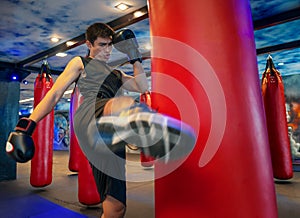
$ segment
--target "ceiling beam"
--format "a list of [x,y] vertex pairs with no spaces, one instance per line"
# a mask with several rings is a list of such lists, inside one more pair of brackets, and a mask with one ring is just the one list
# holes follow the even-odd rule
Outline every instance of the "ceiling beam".
[[254,29],[254,30],[258,30],[269,27],[273,26],[287,22],[295,20],[300,19],[300,7],[294,9],[281,13],[265,18],[253,21]]
[[260,55],[273,52],[277,52],[285,50],[289,50],[293,49],[298,48],[300,47],[300,40],[296,40],[296,41],[289,42],[272,46],[265,47],[257,49],[257,55]]
[[[18,68],[19,67],[23,67],[26,65],[31,65],[44,59],[55,55],[59,52],[64,52],[71,49],[81,45],[85,43],[85,33],[82,34],[67,41],[71,41],[76,42],[75,44],[71,46],[67,46],[66,43],[62,43],[56,46],[32,56],[17,63]],[[115,30],[117,30],[145,19],[148,18],[148,11],[147,6],[143,7],[123,16],[111,21],[107,23],[110,26]],[[143,16],[135,17],[135,12],[138,12],[137,11],[141,12]]]
[[[31,72],[33,72],[40,73],[41,71],[41,67],[28,66],[26,67],[22,68]],[[55,70],[50,68],[50,73],[53,75],[59,75],[63,72],[62,71],[58,70]]]
[[[110,62],[108,62],[108,66],[109,65],[116,68],[116,67],[124,65],[129,63],[128,59],[125,57],[121,59],[120,59]],[[41,70],[41,68],[39,67],[31,66],[27,66],[21,69],[27,70],[33,72],[39,73]],[[10,63],[0,61],[0,67],[9,68],[15,68],[15,65]],[[149,59],[151,55],[150,51],[146,51],[148,52],[142,53],[142,56],[143,60]],[[52,75],[60,75],[62,72],[63,71],[50,69]]]
[[14,63],[0,61],[0,68],[6,68],[4,69],[11,68],[15,68],[16,66],[16,64]]

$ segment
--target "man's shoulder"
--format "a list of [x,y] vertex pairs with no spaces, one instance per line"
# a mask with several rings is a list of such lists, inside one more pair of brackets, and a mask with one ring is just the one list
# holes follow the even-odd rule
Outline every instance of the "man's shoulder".
[[122,71],[117,69],[113,69],[112,71],[120,80],[122,77]]

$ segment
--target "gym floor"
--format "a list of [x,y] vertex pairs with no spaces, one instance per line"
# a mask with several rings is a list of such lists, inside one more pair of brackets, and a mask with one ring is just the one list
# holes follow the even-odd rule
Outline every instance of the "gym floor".
[[[61,217],[65,218],[84,217],[92,218],[99,217],[101,213],[101,205],[86,206],[79,203],[77,195],[77,174],[73,173],[68,170],[68,151],[54,151],[53,160],[53,181],[49,186],[42,188],[35,188],[30,185],[30,163],[20,164],[17,165],[17,180],[0,182],[0,218],[20,218],[31,217],[38,218],[53,217],[57,218]],[[154,218],[154,182],[147,179],[142,182],[128,182],[128,194],[126,218]],[[279,218],[300,218],[300,172],[295,172],[293,179],[286,181],[275,181]],[[134,178],[135,176],[148,178],[153,175],[153,168],[143,168],[139,162],[139,155],[135,154],[128,154],[128,158],[134,161],[132,165],[127,168],[128,176]]]

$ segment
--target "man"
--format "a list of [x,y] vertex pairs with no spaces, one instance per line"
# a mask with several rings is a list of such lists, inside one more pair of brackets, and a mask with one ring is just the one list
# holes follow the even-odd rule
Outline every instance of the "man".
[[[102,218],[123,217],[125,213],[126,203],[125,158],[125,144],[129,143],[137,145],[147,153],[155,157],[162,157],[169,153],[170,149],[182,138],[189,150],[194,146],[195,138],[190,127],[172,118],[155,113],[144,105],[137,105],[132,97],[118,96],[121,89],[143,93],[149,89],[146,76],[142,66],[142,59],[133,31],[126,29],[115,33],[113,29],[104,23],[95,23],[88,27],[86,33],[86,44],[89,50],[89,57],[75,57],[71,60],[42,101],[37,106],[28,119],[20,120],[10,138],[8,144],[16,147],[19,141],[14,138],[26,137],[27,147],[29,143],[27,137],[31,135],[37,122],[44,118],[54,107],[70,85],[75,82],[83,98],[83,102],[77,110],[74,116],[74,130],[81,148],[90,162],[102,203],[103,211]],[[133,76],[128,75],[121,71],[111,69],[106,63],[110,57],[113,45],[120,51],[126,54],[133,67]],[[23,159],[16,153],[11,154],[17,160]]]

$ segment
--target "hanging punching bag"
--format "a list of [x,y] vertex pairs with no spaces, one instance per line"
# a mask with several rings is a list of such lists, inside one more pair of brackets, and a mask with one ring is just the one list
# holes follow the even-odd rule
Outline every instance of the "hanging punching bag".
[[83,153],[80,147],[75,134],[73,126],[73,117],[77,109],[83,101],[83,97],[81,95],[77,86],[76,85],[71,95],[70,114],[70,143],[69,169],[72,171],[78,172],[78,198],[79,202],[85,205],[94,205],[100,203],[100,197],[96,185],[90,164],[89,162]]
[[274,178],[284,180],[289,179],[293,177],[292,156],[291,157],[290,143],[288,133],[288,129],[286,115],[285,100],[284,91],[284,87],[280,73],[274,66],[271,55],[269,55],[267,59],[266,67],[262,77],[262,93],[264,102],[269,140]]
[[[144,167],[152,167],[154,163],[155,158],[152,157],[147,155],[142,151],[141,150],[140,157],[141,165]],[[140,101],[141,103],[145,103],[147,106],[151,107],[151,94],[150,92],[146,92],[140,95]]]
[[69,158],[69,162],[68,166],[70,171],[74,172],[78,172],[80,163],[80,158],[81,152],[82,152],[80,148],[74,131],[73,124],[73,116],[75,113],[75,112],[79,106],[82,102],[83,99],[82,98],[77,87],[75,87],[71,95],[70,109],[69,114],[70,134]]
[[249,0],[191,0],[187,1],[177,0],[148,0],[150,29],[150,36],[152,44],[151,57],[151,106],[161,112],[180,119],[193,127],[198,137],[195,147],[186,159],[173,161],[166,164],[162,161],[155,160],[155,218],[166,218],[233,217],[254,218],[277,217],[277,204],[270,152],[258,70],[252,18]]
[[89,162],[83,153],[81,151],[79,163],[80,162],[78,174],[78,198],[79,202],[85,205],[94,205],[100,203],[100,196],[98,192],[94,177],[92,171],[91,167]]
[[[47,116],[37,123],[37,126],[33,134],[33,138],[35,145],[35,153],[33,158],[31,161],[31,167],[30,182],[32,186],[37,187],[43,187],[51,184],[52,180],[52,173],[53,151],[54,127],[54,110],[52,110]],[[40,72],[36,78],[34,86],[34,106],[35,108],[38,104],[44,97],[53,85],[53,80],[51,76],[50,69],[48,63],[44,61],[41,68]]]

